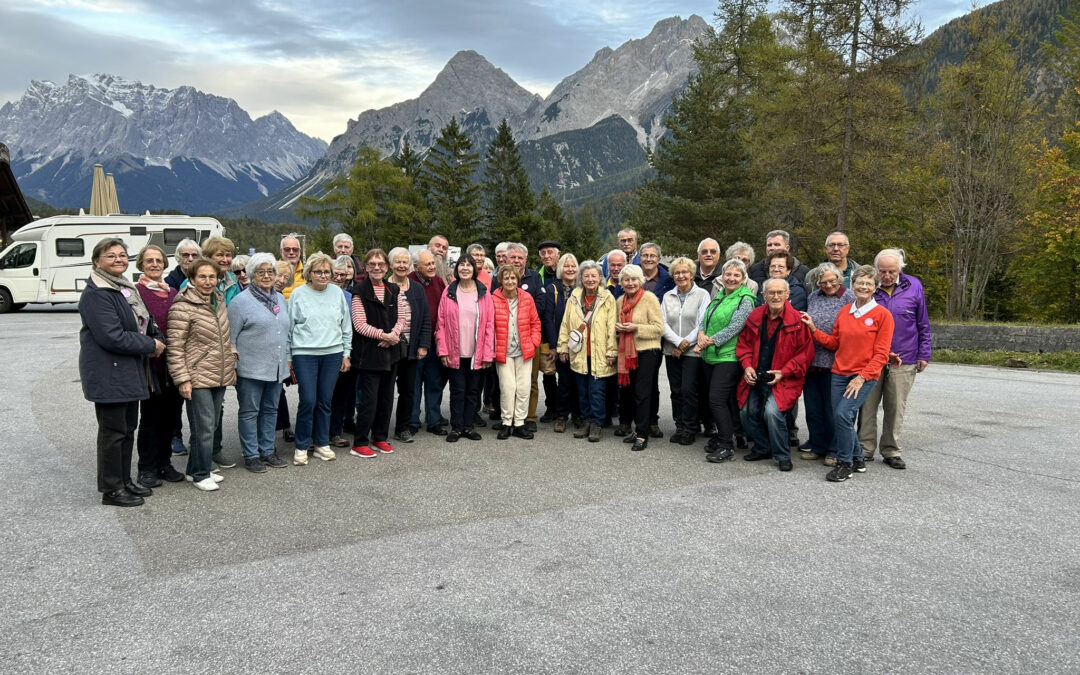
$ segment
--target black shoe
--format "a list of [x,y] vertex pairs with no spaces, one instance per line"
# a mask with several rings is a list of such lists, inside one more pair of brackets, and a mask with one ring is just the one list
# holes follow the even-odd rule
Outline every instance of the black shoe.
[[669,442],[675,444],[679,444],[683,436],[684,432],[681,430],[677,430],[668,438]]
[[138,497],[146,497],[150,496],[154,493],[151,488],[141,486],[136,484],[133,481],[127,480],[124,483],[124,489],[131,494]]
[[260,459],[264,465],[273,468],[286,468],[289,464],[284,460],[282,459],[274,452]]
[[783,472],[791,471],[793,468],[792,462],[789,460],[780,460],[778,463],[779,470]]
[[657,425],[650,425],[648,429],[648,436],[651,438],[663,438],[664,434]]
[[167,482],[180,482],[184,480],[184,475],[178,471],[170,464],[158,470],[158,474],[160,478]]
[[490,421],[501,421],[501,412],[498,410],[493,410],[489,413],[488,417]]
[[836,465],[827,475],[825,480],[832,482],[842,482],[847,480],[851,477],[852,470],[850,465],[838,461]]
[[534,421],[525,421],[523,426],[525,430],[531,433],[535,433],[537,430],[537,423]]
[[897,455],[893,457],[883,457],[883,462],[890,467],[896,469],[906,469],[906,465],[903,459]]
[[147,488],[152,488],[161,486],[162,482],[155,471],[140,471],[137,478],[137,483]]
[[714,435],[710,437],[705,446],[705,450],[708,454],[708,452],[713,452],[720,449],[721,445],[718,436]]
[[696,440],[694,431],[683,431],[683,435],[679,442],[680,445],[689,446],[694,444]]
[[478,441],[482,440],[481,434],[472,429],[469,429],[461,432],[461,437],[474,441]]
[[488,425],[479,413],[474,415],[473,423],[474,421],[474,427],[484,428]]
[[507,425],[508,426],[503,426],[498,430],[497,439],[502,440],[506,440],[510,438],[511,434],[511,428]]
[[705,424],[703,430],[703,435],[711,437],[716,435],[717,431],[715,424]]
[[864,458],[853,458],[852,465],[852,471],[859,473],[866,473],[867,471],[865,460]]
[[292,443],[295,439],[295,435],[291,428],[287,428],[282,431],[282,439],[287,443]]
[[432,434],[438,436],[446,436],[448,432],[446,430],[444,426],[440,425],[435,425],[437,426],[428,427],[427,431]]
[[455,443],[460,439],[461,435],[458,431],[452,431],[445,434],[445,438],[446,442]]
[[403,443],[410,443],[414,442],[413,435],[410,430],[407,429],[402,431],[394,433],[394,439]]
[[618,424],[613,431],[613,435],[620,437],[627,436],[631,430],[629,425],[625,424]]
[[756,451],[746,455],[743,459],[746,461],[758,461],[770,459],[772,458],[772,454],[758,453]]
[[526,426],[513,427],[512,435],[517,438],[525,439],[526,440],[530,440],[534,438],[534,433],[529,431]]
[[749,448],[746,436],[741,434],[735,434],[734,437],[735,447],[740,450],[745,450]]
[[636,438],[634,434],[629,434],[624,437],[622,442],[628,444],[634,443]]
[[635,438],[632,445],[631,450],[634,451],[641,451],[645,450],[648,444],[648,438]]
[[708,462],[715,463],[720,463],[731,459],[734,455],[734,450],[731,448],[718,448],[708,454],[706,458]]
[[557,417],[556,413],[552,410],[548,410],[541,417],[539,421],[543,423],[549,423],[554,421]]
[[260,458],[257,457],[244,460],[245,468],[252,473],[266,473],[267,468]]
[[102,504],[123,507],[130,507],[143,505],[145,503],[144,499],[129,492],[125,489],[119,489],[102,494]]

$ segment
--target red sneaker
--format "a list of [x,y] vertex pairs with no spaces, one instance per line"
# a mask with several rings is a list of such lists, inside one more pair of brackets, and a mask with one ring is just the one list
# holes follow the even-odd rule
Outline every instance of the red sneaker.
[[370,458],[378,456],[370,447],[365,445],[366,446],[353,446],[349,454],[356,456],[363,458]]
[[375,448],[375,449],[384,454],[390,454],[394,452],[394,447],[385,441],[379,441],[372,444]]

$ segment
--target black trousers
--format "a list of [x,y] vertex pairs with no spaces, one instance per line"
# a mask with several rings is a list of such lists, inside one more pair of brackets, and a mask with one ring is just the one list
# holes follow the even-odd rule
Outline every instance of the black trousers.
[[356,407],[357,379],[358,370],[350,370],[339,374],[336,382],[331,401],[331,410],[329,430],[331,436],[342,435],[346,420],[353,421]]
[[461,358],[458,369],[448,368],[450,391],[451,426],[452,430],[460,432],[472,429],[474,425],[474,415],[479,397],[481,381],[484,375],[484,370],[474,370],[472,366],[472,358]]
[[98,491],[105,493],[123,488],[126,482],[131,482],[131,462],[137,425],[139,418],[139,401],[116,403],[95,403],[95,412],[98,424],[97,447],[97,473]]
[[[545,412],[550,412],[555,413],[558,409],[558,391],[557,368],[556,366],[556,373],[541,375],[545,399]],[[539,350],[534,358],[540,358]]]
[[354,436],[354,445],[359,446],[367,445],[371,442],[387,441],[390,420],[393,404],[395,378],[397,374],[397,364],[393,364],[388,371],[375,371],[363,370],[357,371],[356,381],[357,399],[363,402],[358,411]]
[[140,417],[136,441],[138,453],[138,471],[156,473],[170,464],[172,455],[171,443],[174,431],[175,418],[182,412],[183,399],[176,387],[170,386],[140,402]]
[[416,393],[416,381],[417,359],[401,359],[397,364],[397,391],[398,397],[396,409],[394,431],[400,433],[408,429]]
[[[631,383],[620,387],[620,423],[629,423],[623,421],[624,415],[629,412],[639,438],[648,438],[648,428],[654,421],[653,401],[658,400],[658,377],[662,354],[661,349],[651,349],[638,352],[638,367],[629,373]],[[657,393],[654,398],[654,389]]]
[[736,421],[739,417],[736,392],[739,380],[742,375],[742,368],[738,362],[723,362],[705,366],[709,372],[710,389],[709,394],[709,403],[713,418],[717,428],[717,440],[719,448],[733,449],[733,437]]
[[291,428],[290,414],[288,406],[288,402],[286,396],[284,387],[283,385],[279,399],[279,403],[277,419],[275,430],[282,430]]
[[569,361],[556,360],[556,366],[557,382],[556,411],[558,418],[580,417],[580,405],[578,397],[576,375],[573,371]]
[[698,428],[698,387],[703,364],[701,358],[685,356],[678,358],[671,356],[666,356],[666,369],[669,382],[672,414],[677,430],[696,433]]

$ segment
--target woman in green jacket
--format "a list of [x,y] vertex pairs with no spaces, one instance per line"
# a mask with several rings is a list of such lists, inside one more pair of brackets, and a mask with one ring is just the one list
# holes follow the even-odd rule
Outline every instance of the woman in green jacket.
[[735,355],[737,338],[756,302],[753,293],[744,283],[747,275],[745,266],[741,260],[731,259],[723,265],[721,275],[722,289],[707,306],[694,350],[702,355],[709,384],[709,406],[718,432],[706,445],[708,462],[719,462],[729,459],[734,455],[733,441],[734,423],[738,413],[736,391],[742,371]]

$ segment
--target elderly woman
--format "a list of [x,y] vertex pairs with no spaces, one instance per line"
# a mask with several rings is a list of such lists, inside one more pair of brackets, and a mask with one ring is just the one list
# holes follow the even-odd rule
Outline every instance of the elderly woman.
[[192,262],[201,255],[201,250],[199,244],[195,241],[189,238],[185,238],[178,243],[174,251],[174,257],[177,264],[175,268],[164,278],[167,284],[178,291],[187,280],[187,272]]
[[188,420],[193,435],[188,457],[186,476],[199,490],[216,491],[223,476],[210,472],[215,438],[221,438],[220,422],[225,388],[235,384],[237,354],[230,337],[230,325],[224,298],[217,289],[223,271],[218,262],[207,258],[198,258],[191,266],[188,273],[188,284],[177,296],[170,309],[168,328],[168,367],[182,397],[187,400]]
[[[795,263],[794,257],[787,251],[777,250],[768,255],[766,263],[768,278],[776,278],[783,279],[789,283],[790,297],[789,302],[796,311],[803,312],[807,310],[807,295],[805,285],[792,275]],[[765,300],[760,289],[756,292],[758,304],[763,305]]]
[[314,456],[324,461],[334,460],[336,456],[329,446],[329,432],[331,401],[338,375],[351,367],[349,355],[351,351],[353,335],[350,309],[341,288],[331,284],[333,260],[325,254],[317,252],[308,257],[303,266],[305,284],[294,289],[288,302],[288,310],[291,323],[290,340],[292,361],[290,366],[299,387],[299,401],[295,434],[294,465],[303,466],[308,463],[308,449],[312,448]]
[[218,265],[222,273],[216,289],[224,298],[227,306],[242,289],[238,281],[231,271],[232,263],[235,251],[235,245],[230,239],[223,237],[210,237],[202,245],[202,256],[214,260]]
[[376,450],[387,455],[394,451],[388,440],[397,365],[402,353],[402,341],[407,339],[410,306],[398,286],[385,280],[389,270],[389,259],[383,250],[376,248],[368,251],[363,260],[367,275],[366,279],[355,286],[352,301],[352,326],[357,335],[353,335],[352,357],[353,367],[359,373],[356,379],[357,397],[363,403],[357,417],[354,441],[350,454],[364,458],[376,457]]
[[[172,466],[174,430],[182,410],[182,400],[175,385],[169,377],[165,356],[150,359],[152,382],[149,398],[141,400],[139,426],[136,440],[138,451],[138,484],[151,489],[161,485],[161,481],[178,482],[183,480],[183,475]],[[142,273],[136,285],[141,298],[162,336],[167,335],[169,310],[178,292],[162,280],[167,258],[161,247],[150,244],[140,251],[136,260],[136,268]]]
[[840,482],[847,480],[853,472],[865,473],[866,467],[855,425],[859,410],[871,392],[883,368],[890,360],[890,349],[894,327],[893,315],[873,299],[878,282],[878,271],[870,265],[862,265],[852,272],[850,284],[856,298],[852,303],[841,308],[830,334],[818,329],[809,313],[802,313],[801,319],[810,329],[816,342],[835,352],[831,382],[831,399],[834,412],[833,443],[837,452],[836,464],[826,476],[827,481]]
[[654,401],[658,401],[658,375],[662,357],[661,341],[664,331],[664,322],[657,296],[644,290],[644,276],[640,265],[628,264],[620,271],[619,280],[624,293],[617,301],[617,320],[615,326],[618,339],[617,364],[618,382],[620,386],[620,421],[633,419],[636,435],[627,435],[623,442],[632,443],[632,450],[641,451],[647,447],[648,439],[654,432],[651,428],[657,412],[653,410]]
[[543,288],[537,303],[540,318],[543,341],[551,347],[546,357],[556,366],[557,386],[554,432],[565,433],[568,418],[573,415],[577,428],[581,428],[580,411],[577,394],[576,379],[569,362],[558,358],[557,349],[560,328],[566,311],[567,302],[575,287],[578,269],[578,259],[572,253],[566,253],[560,257],[555,266],[555,274]]
[[[295,383],[295,378],[290,373],[283,381],[280,393],[275,431],[281,431],[283,441],[291,443],[294,439],[290,418],[290,414],[284,388]],[[274,290],[284,296],[283,291],[291,284],[294,277],[294,266],[285,260],[277,260],[275,264],[276,273],[274,279]]]
[[257,253],[248,260],[246,275],[253,282],[228,305],[230,336],[238,354],[236,392],[238,403],[238,427],[245,467],[253,473],[264,473],[268,467],[285,468],[288,464],[275,453],[275,426],[281,382],[288,376],[290,323],[284,296],[274,289],[276,271],[275,260],[270,253]]
[[[834,353],[815,341],[815,355],[806,376],[803,392],[805,404],[806,425],[810,434],[806,450],[800,457],[805,460],[819,460],[824,458],[826,465],[834,467],[836,455],[833,444],[834,413],[832,403],[831,384]],[[854,293],[844,285],[842,272],[831,262],[824,262],[807,274],[807,283],[817,288],[808,295],[807,313],[815,325],[820,327],[822,332],[830,334],[842,307],[849,305],[856,299]]]
[[695,350],[702,355],[709,384],[709,405],[717,431],[706,447],[708,462],[722,462],[734,456],[733,439],[735,420],[738,415],[736,392],[742,372],[736,357],[737,338],[755,304],[754,295],[745,284],[746,268],[741,260],[731,259],[723,265],[720,279],[723,287],[710,302],[701,321]]
[[398,399],[395,416],[394,438],[406,444],[414,441],[409,425],[416,394],[416,375],[418,362],[426,357],[431,347],[432,338],[431,315],[424,288],[409,277],[413,270],[412,258],[408,250],[402,247],[396,247],[389,252],[391,272],[390,282],[396,285],[408,304],[409,309],[406,328],[402,335],[404,344],[397,368],[397,385]]
[[245,289],[251,282],[246,269],[251,256],[244,255],[234,257],[230,266],[230,270],[236,278],[241,290]]
[[694,443],[698,427],[698,389],[704,367],[699,353],[693,349],[697,341],[698,330],[710,301],[709,292],[693,283],[697,272],[695,263],[687,257],[679,257],[671,263],[670,273],[676,285],[661,298],[661,313],[664,325],[663,352],[665,356],[667,375],[669,382],[673,418],[677,428],[669,441],[683,445],[690,445]]
[[[343,435],[347,427],[355,431],[354,419],[357,400],[357,371],[353,368],[348,371],[339,373],[331,401],[330,430],[330,444],[340,448],[349,447],[350,443]],[[353,256],[348,254],[341,254],[333,260],[332,283],[342,289],[348,306],[352,307],[353,296],[351,291],[354,283],[356,266]],[[340,234],[335,239],[337,249],[351,248],[351,238],[347,240],[339,240]]]
[[605,394],[608,378],[614,375],[618,348],[615,330],[617,312],[616,301],[610,291],[602,287],[603,275],[601,265],[589,259],[579,266],[578,285],[569,298],[560,328],[557,349],[561,361],[568,362],[576,375],[579,404],[586,426],[574,433],[575,438],[588,438],[591,443],[601,440],[601,431],[606,412]]
[[476,282],[476,263],[471,257],[462,255],[452,269],[454,279],[444,291],[438,310],[436,344],[442,365],[449,370],[451,405],[451,430],[446,437],[446,442],[456,442],[462,437],[480,441],[481,436],[474,427],[481,380],[480,371],[490,366],[494,359],[494,323],[491,293],[482,285]]
[[497,279],[499,287],[493,294],[495,349],[494,356],[499,379],[501,398],[502,424],[498,434],[499,440],[506,440],[512,435],[519,438],[532,439],[535,435],[524,428],[531,388],[532,359],[537,356],[541,338],[540,322],[532,296],[526,292],[519,292],[518,286],[522,276],[516,267],[506,266],[498,271]]
[[126,246],[120,238],[107,238],[98,243],[92,251],[93,270],[80,297],[79,310],[81,319],[79,367],[84,397],[94,403],[98,425],[97,444],[97,481],[103,505],[124,506],[140,506],[153,490],[134,484],[131,475],[131,460],[139,414],[139,402],[148,398],[150,386],[147,356],[160,357],[166,344],[153,336],[157,331],[151,315],[135,285],[123,275],[129,265]]
[[[724,260],[738,259],[743,263],[748,271],[755,261],[755,253],[754,249],[750,244],[741,241],[737,241],[727,248]],[[753,293],[757,294],[759,290],[757,282],[747,276],[744,283]],[[716,282],[718,289],[722,284],[721,279],[717,279]]]

